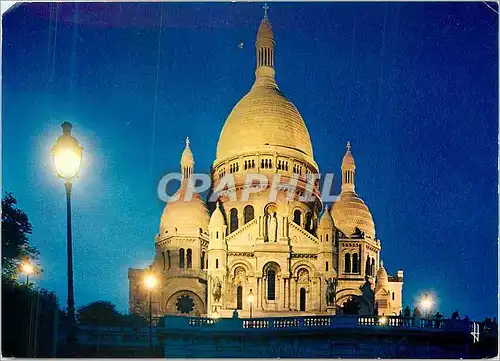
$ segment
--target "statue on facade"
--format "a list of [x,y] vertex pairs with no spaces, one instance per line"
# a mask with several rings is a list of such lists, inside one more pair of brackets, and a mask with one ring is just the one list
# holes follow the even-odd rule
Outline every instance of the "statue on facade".
[[326,290],[326,294],[327,306],[333,306],[335,302],[335,297],[337,284],[337,280],[335,279],[330,278],[326,280],[327,286]]
[[219,302],[222,295],[222,284],[220,280],[218,279],[215,280],[213,284],[213,290],[212,295],[213,293],[214,302]]
[[276,242],[277,240],[277,223],[276,212],[273,212],[272,214],[268,216],[268,240],[271,242]]

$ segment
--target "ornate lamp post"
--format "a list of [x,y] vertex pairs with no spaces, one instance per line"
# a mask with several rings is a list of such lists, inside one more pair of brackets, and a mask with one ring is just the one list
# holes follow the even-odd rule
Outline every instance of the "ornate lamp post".
[[72,180],[78,176],[82,161],[82,156],[83,148],[71,134],[72,125],[67,122],[62,123],[63,135],[58,138],[55,145],[52,150],[53,160],[59,177],[64,179],[65,183],[67,207],[67,261],[68,267],[67,271],[68,285],[68,305],[67,305],[69,324],[69,329],[67,341],[70,350],[73,351],[76,346],[76,333],[75,310],[73,278],[72,240],[71,217],[71,198]]
[[254,299],[254,295],[252,291],[252,289],[251,288],[247,297],[247,300],[249,304],[250,310],[250,318],[254,317],[253,316],[252,311]]
[[27,260],[23,262],[21,266],[22,274],[23,272],[26,276],[26,286],[30,285],[29,284],[29,275],[34,273],[34,268],[30,261],[28,260]]
[[152,291],[156,288],[158,281],[156,277],[152,274],[147,274],[144,279],[144,284],[146,288],[149,292],[149,348],[150,356],[152,353]]

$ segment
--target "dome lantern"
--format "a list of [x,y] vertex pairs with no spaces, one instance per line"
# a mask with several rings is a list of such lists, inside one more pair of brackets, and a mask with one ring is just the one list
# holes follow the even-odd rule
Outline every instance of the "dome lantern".
[[264,16],[258,30],[256,42],[256,69],[255,73],[256,77],[256,82],[259,82],[275,84],[274,57],[275,42],[271,24],[268,19],[267,15],[267,11],[269,8],[266,3],[264,6]]
[[347,191],[355,192],[354,174],[355,176],[355,165],[354,158],[351,152],[351,145],[348,141],[346,147],[346,152],[343,158],[341,170],[342,170],[342,192]]
[[182,154],[180,162],[183,181],[185,179],[189,179],[193,172],[194,164],[194,158],[192,152],[190,148],[190,142],[189,137],[186,137],[186,143],[185,148]]

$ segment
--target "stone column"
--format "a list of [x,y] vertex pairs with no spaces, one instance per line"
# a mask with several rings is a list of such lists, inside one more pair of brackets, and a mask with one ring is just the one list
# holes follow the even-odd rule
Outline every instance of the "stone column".
[[256,308],[259,307],[261,300],[260,302],[261,297],[260,288],[260,279],[261,281],[260,277],[257,277],[256,280],[256,285],[255,294],[256,299],[255,306]]
[[286,223],[285,221],[286,217],[282,217],[281,237],[284,237],[282,238],[286,237],[285,225]]
[[263,234],[262,229],[262,216],[259,216],[258,219],[259,236],[260,237],[262,237]]
[[262,278],[261,287],[261,302],[260,307],[263,308],[264,308],[265,294],[265,284],[266,282],[264,278]]
[[296,290],[297,282],[294,277],[291,278],[290,297],[290,308],[293,310],[297,309],[296,308]]
[[288,309],[289,305],[289,300],[288,283],[288,279],[286,278],[284,278],[284,301],[283,306],[285,310]]

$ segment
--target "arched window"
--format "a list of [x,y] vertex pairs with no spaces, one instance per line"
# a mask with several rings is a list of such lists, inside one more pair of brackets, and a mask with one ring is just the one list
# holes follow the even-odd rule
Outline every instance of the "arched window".
[[305,218],[305,229],[310,232],[311,230],[312,232],[312,214],[309,212],[307,212]]
[[218,269],[219,267],[219,262],[217,258],[216,261],[216,267],[214,268]]
[[187,261],[187,268],[192,268],[192,251],[191,249],[187,249],[186,255]]
[[170,250],[167,250],[167,254],[168,268],[169,270],[171,267],[171,259]]
[[270,300],[275,300],[275,286],[276,276],[275,271],[271,269],[267,273],[267,295],[268,295],[267,299]]
[[295,210],[294,213],[294,223],[295,223],[300,226],[301,224],[301,211],[299,210]]
[[231,233],[238,229],[238,212],[236,208],[232,208],[230,211],[230,233]]
[[392,292],[392,300],[395,300],[395,292]]
[[237,293],[236,297],[237,301],[237,307],[235,307],[239,310],[242,310],[243,300],[243,290],[242,286],[238,286],[237,289]]
[[359,257],[357,253],[354,253],[352,256],[352,272],[355,273],[359,273],[360,267]]
[[344,257],[344,264],[345,268],[344,272],[347,273],[351,273],[351,255],[348,253],[346,253]]
[[184,268],[184,262],[185,252],[183,248],[182,247],[179,251],[179,268]]
[[371,275],[374,276],[375,274],[375,260],[373,257],[371,260]]
[[244,222],[245,224],[254,219],[254,210],[253,206],[249,205],[248,205],[244,207]]
[[330,262],[326,261],[326,267],[325,268],[327,273],[329,270],[329,263]]
[[365,275],[371,276],[369,275],[371,275],[370,264],[370,258],[371,257],[367,256],[365,267]]
[[205,251],[202,251],[201,254],[201,269],[204,269],[205,267]]
[[326,235],[326,242],[330,241],[329,240],[329,237],[327,233]]
[[165,252],[162,252],[163,266],[163,270],[167,269],[166,268],[166,257]]

